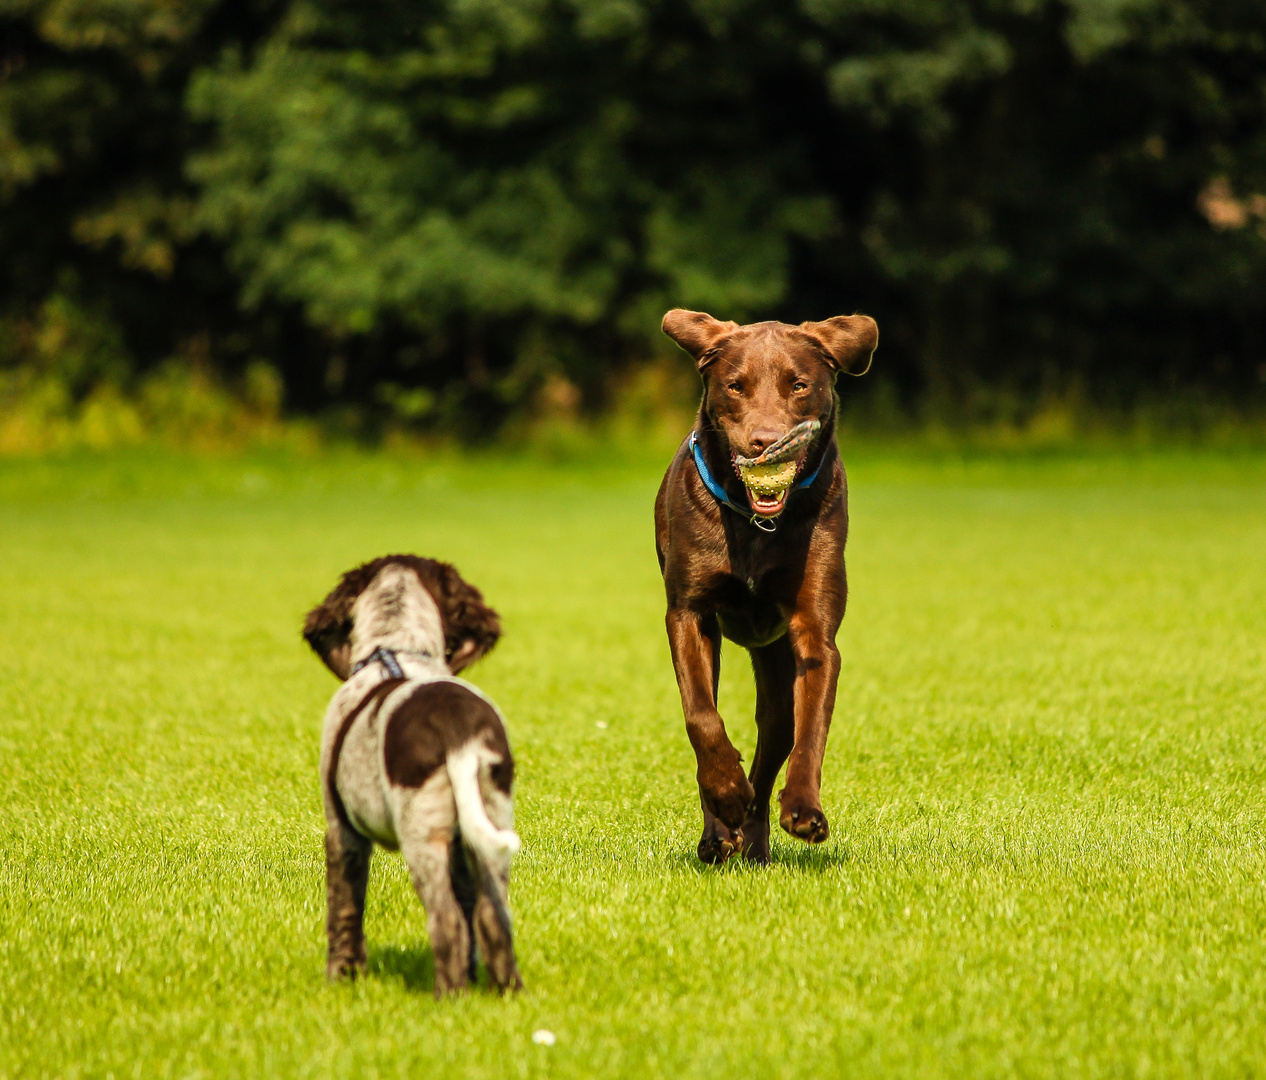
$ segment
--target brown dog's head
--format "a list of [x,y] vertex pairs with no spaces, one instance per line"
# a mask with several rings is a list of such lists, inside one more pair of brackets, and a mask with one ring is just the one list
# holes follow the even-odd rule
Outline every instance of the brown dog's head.
[[[722,435],[732,455],[755,457],[803,421],[818,420],[827,432],[836,408],[834,381],[840,371],[859,376],[867,371],[878,341],[877,323],[866,315],[839,316],[820,322],[806,322],[796,326],[772,321],[745,325],[720,321],[705,313],[675,309],[664,315],[662,330],[696,360],[704,382],[703,408],[710,425]],[[763,516],[774,516],[782,511],[786,497],[756,493],[747,488],[752,507]],[[806,445],[800,456],[798,471],[812,448]]]
[[348,571],[323,601],[308,613],[303,630],[304,638],[332,672],[341,679],[347,679],[350,673],[354,623],[353,612],[358,599],[385,569],[397,567],[412,571],[433,600],[443,625],[446,662],[454,675],[487,653],[498,641],[501,631],[498,615],[484,603],[481,593],[466,582],[450,564],[407,554],[383,556]]

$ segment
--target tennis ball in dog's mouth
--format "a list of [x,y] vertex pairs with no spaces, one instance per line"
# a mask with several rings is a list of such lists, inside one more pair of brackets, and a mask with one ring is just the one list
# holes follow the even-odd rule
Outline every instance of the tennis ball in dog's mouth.
[[746,466],[739,465],[740,478],[754,495],[771,497],[780,495],[790,486],[796,475],[798,462],[791,460],[784,463]]

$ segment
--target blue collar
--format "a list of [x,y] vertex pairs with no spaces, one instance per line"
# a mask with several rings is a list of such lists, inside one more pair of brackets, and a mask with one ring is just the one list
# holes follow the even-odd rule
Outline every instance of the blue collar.
[[[405,677],[398,661],[396,651],[386,647],[379,647],[367,657],[354,665],[349,673],[349,678],[374,662],[381,662],[391,679],[401,679]],[[420,655],[430,656],[426,652]]]
[[[697,431],[692,431],[688,440],[694,461],[701,480],[709,491],[720,503],[749,520],[749,523],[765,532],[775,532],[777,527],[777,519],[764,518],[754,512],[750,506],[734,502],[712,475],[708,467],[699,444]],[[824,450],[818,465],[808,477],[796,483],[788,494],[789,499],[792,492],[808,487],[815,481],[821,470],[827,456]]]

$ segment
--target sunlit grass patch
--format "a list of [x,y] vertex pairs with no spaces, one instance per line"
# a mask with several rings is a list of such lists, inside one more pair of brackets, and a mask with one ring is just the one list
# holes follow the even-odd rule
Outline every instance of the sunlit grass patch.
[[[714,1076],[1253,1075],[1266,1069],[1266,659],[1266,462],[1176,454],[1055,460],[907,458],[855,454],[844,669],[823,784],[833,839],[815,850],[776,835],[770,869],[697,864],[698,803],[665,641],[649,514],[658,475],[638,468],[344,457],[161,460],[141,455],[0,468],[0,779],[0,1075]],[[351,563],[395,549],[451,558],[503,613],[507,636],[473,675],[507,712],[519,766],[517,822],[525,844],[512,884],[525,993],[434,1003],[422,914],[397,856],[376,861],[368,906],[370,974],[353,987],[324,985],[317,730],[334,681],[298,641],[300,615]],[[721,710],[746,755],[753,747],[751,679],[742,652],[725,651]]]

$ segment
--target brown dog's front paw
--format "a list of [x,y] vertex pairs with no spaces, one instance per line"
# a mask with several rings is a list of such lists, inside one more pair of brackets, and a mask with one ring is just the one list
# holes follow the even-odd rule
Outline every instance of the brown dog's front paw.
[[743,834],[741,830],[731,831],[718,822],[713,822],[710,827],[706,827],[697,849],[699,859],[707,865],[722,865],[743,848]]
[[780,817],[780,827],[789,834],[813,844],[821,843],[829,837],[829,826],[823,810],[815,803],[803,802],[789,795],[784,791],[779,797],[781,806]]
[[754,796],[754,790],[742,768],[740,756],[733,749],[722,761],[713,760],[700,764],[698,779],[701,792],[707,810],[731,832],[739,831],[746,815],[746,809]]

